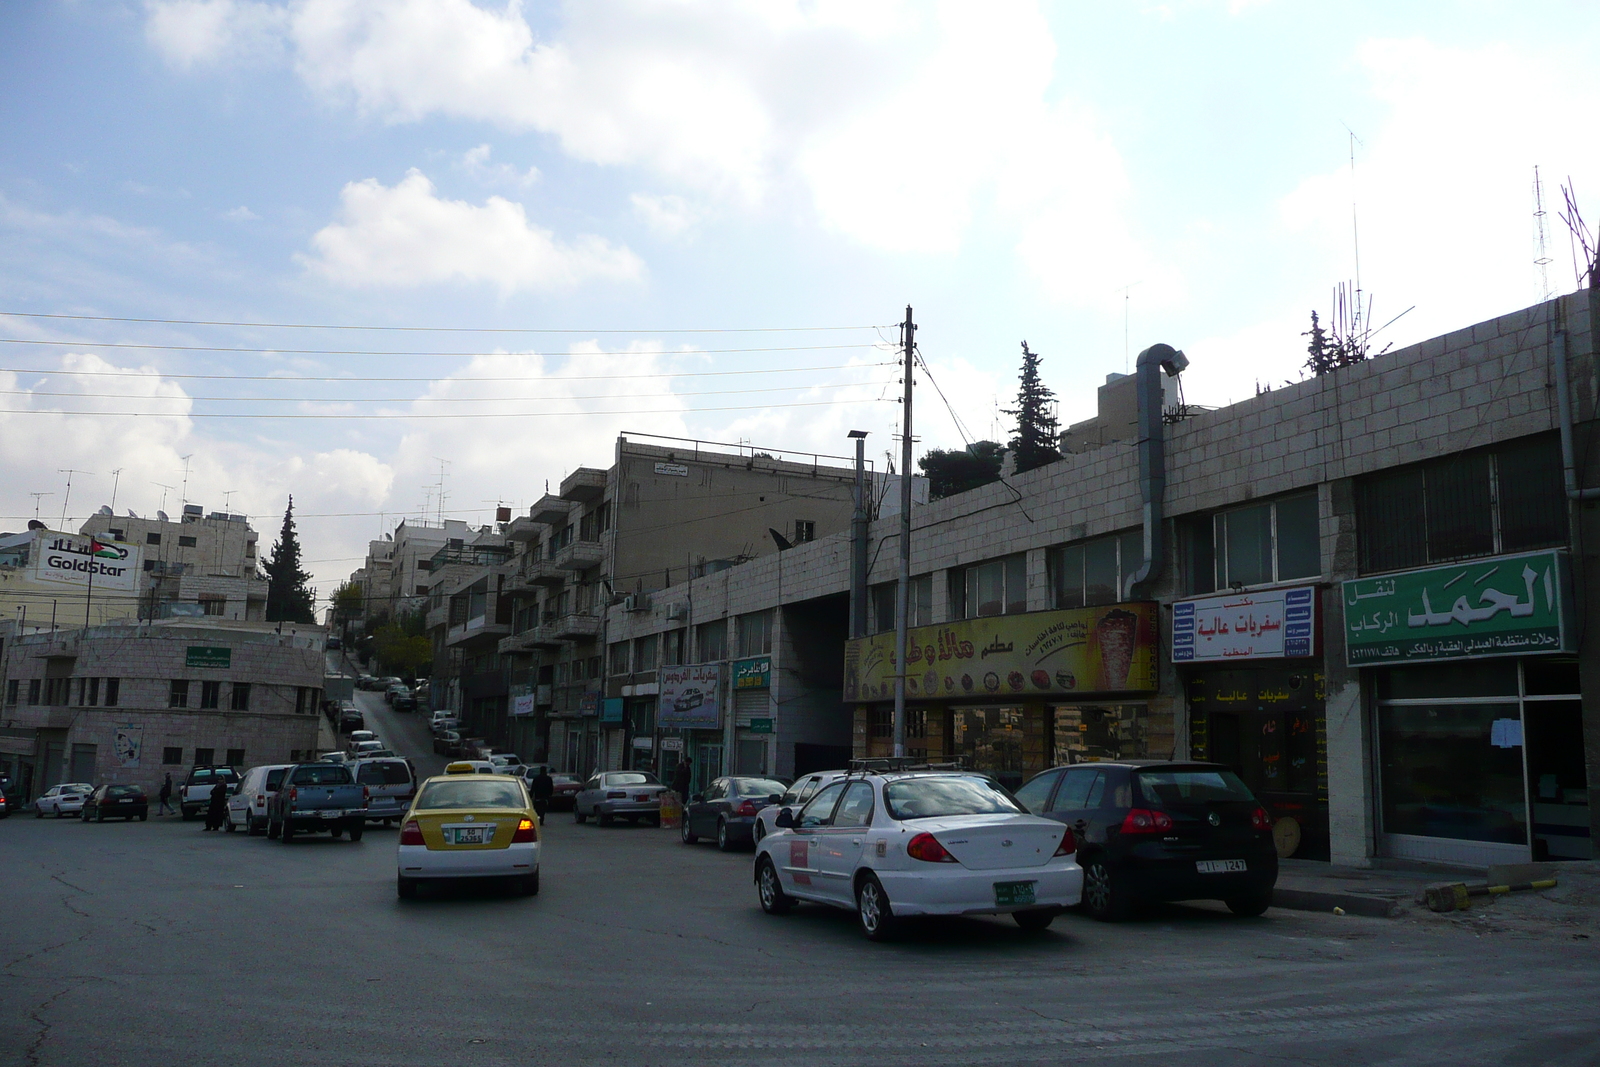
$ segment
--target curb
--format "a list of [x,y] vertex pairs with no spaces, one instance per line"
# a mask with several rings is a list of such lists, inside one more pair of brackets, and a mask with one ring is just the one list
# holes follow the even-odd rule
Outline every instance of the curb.
[[1294,889],[1275,887],[1272,906],[1285,909],[1328,913],[1338,907],[1348,914],[1380,918],[1398,917],[1403,910],[1395,899],[1357,894]]

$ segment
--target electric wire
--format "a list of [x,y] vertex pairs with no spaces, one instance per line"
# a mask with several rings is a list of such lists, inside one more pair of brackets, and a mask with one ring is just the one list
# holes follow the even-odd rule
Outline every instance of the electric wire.
[[[311,420],[341,419],[346,420],[395,419],[412,420],[564,417],[569,416],[656,415],[688,415],[705,412],[728,411],[750,411],[750,405],[719,406],[653,409],[546,411],[530,412],[380,413],[192,412],[63,410],[40,408],[0,409],[0,414],[119,417]],[[832,406],[842,401],[826,400],[810,402],[791,402],[761,405],[763,409]]]
[[644,379],[802,373],[848,369],[898,366],[898,361],[874,363],[857,363],[809,367],[763,368],[710,371],[664,371],[642,374],[621,374],[493,376],[357,376],[343,376],[203,374],[158,372],[154,374],[140,370],[119,370],[115,371],[0,367],[0,373],[34,374],[44,376],[157,377],[180,380],[216,380],[235,381],[389,383],[406,382],[548,382]]
[[749,327],[645,329],[603,329],[484,327],[385,326],[377,325],[285,323],[83,315],[76,314],[0,311],[0,317],[82,321],[119,322],[172,325],[294,329],[407,332],[567,334],[623,334],[663,333],[679,334],[839,332],[880,329],[874,325],[844,326]]
[[877,348],[876,342],[830,345],[706,349],[697,348],[669,350],[578,352],[500,352],[481,351],[292,349],[272,347],[240,347],[37,339],[0,337],[0,344],[30,345],[60,347],[239,354],[466,358],[501,355],[545,358],[604,357],[622,357],[807,351]]

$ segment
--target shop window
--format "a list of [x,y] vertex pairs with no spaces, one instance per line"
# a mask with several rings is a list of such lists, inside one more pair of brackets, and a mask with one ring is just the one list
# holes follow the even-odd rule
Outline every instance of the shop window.
[[[895,617],[898,582],[888,582],[872,586],[870,590],[871,605],[869,622],[872,632],[883,632],[895,629]],[[932,613],[932,574],[912,577],[908,594],[908,627],[933,625],[934,621]]]
[[613,675],[626,674],[630,672],[630,644],[627,640],[608,644],[608,652],[609,672]]
[[1143,704],[1057,706],[1050,709],[1048,716],[1053,736],[1053,751],[1050,762],[1056,766],[1088,761],[1145,758],[1149,752],[1148,708]]
[[120,678],[114,677],[109,677],[104,680],[104,706],[113,707],[118,705],[120,690]]
[[741,657],[753,656],[772,652],[773,611],[769,610],[738,616],[738,633],[739,653]]
[[697,628],[696,641],[697,661],[704,663],[727,659],[727,623],[725,619],[702,624]]
[[250,701],[251,685],[247,683],[240,683],[234,682],[231,688],[231,698],[230,709],[236,711],[249,711]]
[[186,708],[188,704],[189,681],[178,679],[170,682],[168,707],[173,708]]
[[951,618],[961,619],[1021,613],[1027,610],[1026,582],[1026,555],[1018,554],[952,570],[950,576]]
[[183,749],[180,747],[163,747],[162,764],[181,766],[183,762]]
[[201,689],[200,708],[208,710],[218,708],[220,703],[220,697],[221,681],[203,681]]
[[1023,731],[1023,710],[1019,707],[951,708],[952,755],[962,759],[968,768],[991,774],[1010,790],[1020,787],[1024,778]]
[[245,761],[245,750],[240,748],[226,750],[226,764],[231,767],[239,767],[243,765]]
[[1053,549],[1046,554],[1054,609],[1113,604],[1124,598],[1128,582],[1143,564],[1143,544],[1142,527],[1118,534]]
[[1527,438],[1475,452],[1463,453],[1370,476],[1357,482],[1356,502],[1359,566],[1363,574],[1567,544],[1567,520],[1557,440],[1553,434]]
[[194,754],[195,765],[200,766],[208,766],[214,763],[214,748],[196,748]]
[[1180,525],[1180,547],[1185,558],[1187,586],[1192,594],[1243,586],[1254,586],[1319,576],[1321,569],[1317,492],[1309,491],[1189,520]]
[[651,634],[635,639],[633,648],[634,664],[634,670],[639,672],[655,670],[658,666],[659,635]]

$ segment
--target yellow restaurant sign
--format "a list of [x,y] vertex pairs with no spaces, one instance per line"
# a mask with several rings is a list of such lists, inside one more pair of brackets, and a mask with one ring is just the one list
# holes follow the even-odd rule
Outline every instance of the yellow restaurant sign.
[[[1137,602],[1091,608],[1069,609],[974,619],[911,629],[908,635],[907,697],[920,700],[1042,696],[1156,691],[1157,685],[1157,610],[1154,602]],[[844,692],[846,701],[884,700],[893,698],[895,636],[893,631],[846,642]]]

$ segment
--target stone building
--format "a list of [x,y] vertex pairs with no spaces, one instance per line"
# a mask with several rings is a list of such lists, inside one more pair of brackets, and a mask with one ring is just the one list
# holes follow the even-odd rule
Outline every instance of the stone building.
[[143,557],[137,617],[201,616],[239,621],[264,620],[268,582],[259,572],[258,534],[249,524],[246,516],[217,512],[205,513],[201,505],[184,505],[180,520],[139,518],[131,513],[118,518],[107,508],[83,522],[79,533],[140,546]]

